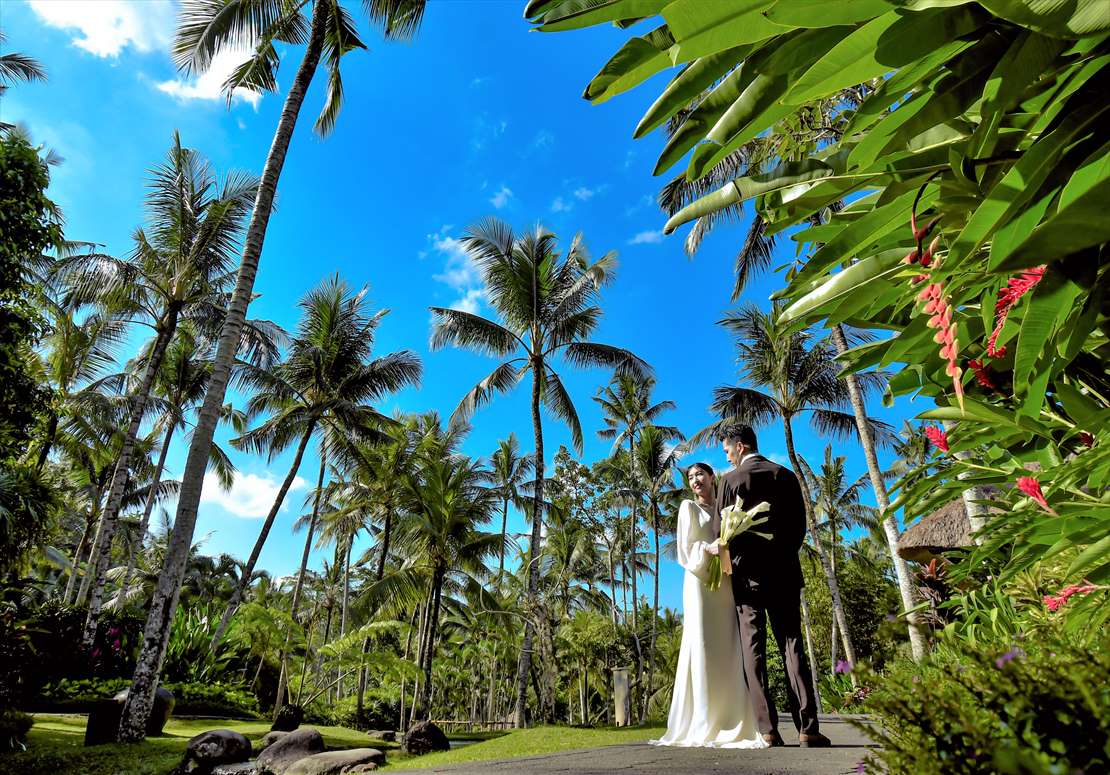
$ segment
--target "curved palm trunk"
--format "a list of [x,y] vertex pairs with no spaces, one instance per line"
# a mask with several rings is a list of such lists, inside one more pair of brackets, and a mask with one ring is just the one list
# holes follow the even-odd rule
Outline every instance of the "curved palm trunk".
[[654,501],[651,505],[654,540],[653,611],[649,649],[649,658],[647,680],[644,695],[641,723],[646,723],[648,712],[648,707],[653,687],[654,670],[656,657],[656,644],[659,597],[660,547],[659,539],[658,508]]
[[532,664],[531,660],[534,635],[533,617],[537,614],[538,590],[538,580],[534,565],[538,562],[541,534],[544,475],[544,457],[540,400],[539,368],[543,365],[533,362],[532,416],[535,442],[535,461],[536,481],[533,497],[533,510],[527,574],[527,608],[523,638],[517,671],[514,726],[518,728],[526,727],[526,705],[528,684]]
[[[347,629],[348,607],[350,584],[350,561],[351,551],[353,547],[353,536],[350,536],[347,542],[344,560],[343,592],[341,601],[340,634],[341,639],[346,633]],[[341,678],[337,683],[336,688],[336,695],[337,699],[343,698],[343,682]],[[325,636],[324,643],[326,646],[327,640]]]
[[171,308],[159,327],[157,337],[148,359],[140,386],[130,400],[130,418],[110,485],[106,504],[91,552],[89,572],[82,587],[81,600],[88,594],[88,610],[83,637],[83,645],[88,649],[94,641],[110,564],[112,543],[130,471],[131,459],[148,399],[152,391],[155,378],[176,328],[178,314],[176,308]]
[[[808,658],[812,669],[816,670],[818,664],[815,660],[815,655],[811,632],[808,604],[804,587],[801,591],[800,600],[804,633]],[[822,713],[822,703],[820,695],[818,682],[814,681],[813,687],[818,713]]]
[[[810,490],[808,485],[801,487],[807,523],[814,542],[814,546],[820,560],[830,592],[834,616],[840,630],[841,640],[846,657],[850,664],[855,665],[856,655],[848,630],[837,581],[827,554],[817,531]],[[791,464],[802,482],[806,482],[794,445],[790,419],[784,416],[783,421],[785,441]]]
[[[175,424],[171,421],[163,438],[162,447],[144,507],[144,512],[138,530],[140,546],[144,543],[149,525],[150,518],[157,495],[157,489],[160,483],[171,440],[175,429]],[[133,575],[135,555],[131,552],[129,559],[126,572],[124,576],[124,583],[125,589],[130,583]]]
[[78,587],[79,569],[81,560],[88,546],[94,524],[97,518],[97,510],[100,499],[99,489],[94,487],[92,503],[85,525],[81,538],[74,553],[69,576],[63,595],[63,603],[68,605],[76,603],[75,595]]
[[[315,531],[318,520],[321,493],[326,466],[326,454],[321,449],[319,471],[313,509],[310,520],[297,579],[292,596],[290,614],[291,619],[295,622],[298,612],[300,600],[303,591],[308,562]],[[274,710],[275,721],[282,706],[288,683],[288,647],[289,637],[287,636],[281,657],[281,666]]]
[[505,497],[503,500],[502,523],[501,530],[501,543],[499,552],[498,585],[500,584],[504,570],[504,565],[505,543],[507,531],[507,514],[509,498]]
[[[917,613],[913,611],[917,602],[914,583],[906,561],[896,553],[900,535],[894,514],[890,512],[890,504],[877,458],[874,437],[867,419],[866,410],[855,374],[847,375],[846,382],[867,465],[870,480],[880,513],[883,528],[897,580],[904,613],[906,616],[912,654],[915,661],[919,661],[925,656],[927,649],[927,637],[924,625]],[[847,353],[848,347],[841,325],[833,326],[832,337],[839,354]]]
[[311,30],[305,54],[287,96],[260,182],[251,221],[247,232],[239,274],[228,312],[223,324],[208,388],[191,444],[183,476],[176,518],[163,569],[153,596],[130,692],[124,706],[120,730],[120,741],[141,741],[151,710],[195,528],[204,475],[216,426],[219,419],[232,364],[238,350],[247,307],[252,297],[254,281],[278,182],[302,103],[319,61],[325,32],[325,3],[316,3],[313,9]]
[[[376,571],[376,581],[380,582],[384,576],[388,555],[392,523],[392,501],[387,499],[385,506],[385,514],[383,523],[381,548]],[[367,683],[367,673],[364,661],[370,650],[370,637],[363,639],[360,667],[358,676],[356,710],[356,719],[361,719],[363,715],[365,694]]]
[[420,696],[417,705],[420,714],[427,718],[430,718],[430,706],[432,690],[432,668],[438,628],[438,620],[441,601],[441,592],[445,574],[444,569],[436,565],[433,576],[433,592],[428,627],[427,647],[425,651],[423,668],[424,678]]
[[295,478],[315,426],[314,420],[309,425],[302,437],[289,471],[280,488],[257,538],[254,546],[210,643],[210,650],[214,652],[222,639],[250,584],[258,560],[274,523]]
[[636,678],[632,689],[633,693],[638,686],[642,688],[643,672],[643,658],[638,627],[638,603],[637,580],[638,573],[637,554],[637,505],[635,473],[635,457],[633,445],[633,437],[630,433],[629,442],[629,462],[632,481],[630,489],[633,494],[630,512],[631,566],[632,628],[636,659]]

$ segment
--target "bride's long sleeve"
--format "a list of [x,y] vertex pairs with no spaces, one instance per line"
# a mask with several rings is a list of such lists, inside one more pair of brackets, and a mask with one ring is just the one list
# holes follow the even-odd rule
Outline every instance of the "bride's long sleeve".
[[691,501],[683,501],[679,509],[676,554],[678,562],[687,570],[703,581],[708,580],[708,568],[711,555],[708,550],[709,543],[698,540],[691,540],[693,520],[698,519],[694,505]]

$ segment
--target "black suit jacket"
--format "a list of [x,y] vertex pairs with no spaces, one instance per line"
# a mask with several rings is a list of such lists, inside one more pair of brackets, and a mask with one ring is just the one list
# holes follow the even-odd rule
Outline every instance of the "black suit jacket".
[[770,541],[748,531],[730,541],[729,548],[733,563],[732,586],[737,603],[752,602],[778,592],[795,593],[804,585],[799,557],[806,530],[805,513],[802,492],[796,475],[788,469],[757,454],[744,460],[741,465],[724,474],[718,487],[717,502],[718,510],[734,504],[738,496],[744,509],[749,509],[764,501],[769,503],[768,521],[751,530],[772,535]]

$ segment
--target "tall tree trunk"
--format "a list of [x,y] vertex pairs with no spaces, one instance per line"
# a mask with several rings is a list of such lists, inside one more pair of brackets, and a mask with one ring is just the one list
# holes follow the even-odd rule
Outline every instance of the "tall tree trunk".
[[794,446],[791,424],[790,418],[784,417],[783,421],[785,441],[789,457],[800,481],[807,523],[817,553],[824,571],[829,588],[834,616],[837,620],[846,657],[853,666],[856,662],[856,655],[848,631],[838,585],[826,552],[818,534],[810,490]]
[[220,416],[232,364],[238,351],[247,307],[252,297],[255,277],[278,182],[302,103],[318,64],[325,35],[326,3],[315,3],[306,51],[287,96],[260,182],[251,220],[245,239],[244,250],[236,285],[222,328],[212,372],[185,466],[175,522],[166,557],[152,600],[131,688],[123,710],[120,731],[120,741],[142,741],[158,682],[194,532],[205,472],[216,426]]
[[[801,591],[800,600],[805,641],[808,658],[811,666],[811,670],[817,670],[817,665],[811,631],[808,603],[804,587]],[[814,680],[814,691],[818,713],[822,712],[822,705],[819,690],[819,682]]]
[[[635,458],[633,443],[633,434],[629,435],[629,462],[632,479],[630,483],[630,490],[633,494],[629,519],[631,547],[631,566],[632,628],[636,659],[636,676],[631,690],[634,694],[638,686],[642,690],[643,670],[643,657],[638,626],[638,595],[637,588],[638,572],[637,551],[638,547],[637,534],[637,507],[638,497],[636,493]],[[633,701],[632,708],[637,705]]]
[[499,565],[497,581],[499,587],[504,570],[504,564],[505,546],[507,530],[507,514],[509,498],[505,496],[503,503],[501,533],[501,544],[499,550]]
[[648,673],[644,696],[641,723],[646,723],[648,712],[648,707],[653,687],[654,670],[656,657],[656,643],[659,597],[660,547],[659,539],[658,508],[653,500],[651,504],[652,516],[652,526],[654,538],[654,555],[653,594],[653,612],[649,650],[649,656]]
[[94,499],[90,508],[82,535],[74,553],[69,577],[63,595],[63,603],[71,604],[76,602],[75,596],[77,592],[80,564],[87,548],[94,524],[96,520],[99,501],[99,490],[94,488]]
[[[392,509],[391,500],[387,499],[385,506],[385,513],[382,533],[381,546],[376,573],[376,582],[383,580],[388,555],[391,527]],[[362,720],[364,709],[365,690],[367,683],[367,672],[365,664],[365,657],[370,651],[370,638],[368,637],[363,640],[357,687],[356,718]]]
[[[490,673],[486,706],[486,721],[491,727],[496,718],[496,711],[495,706],[498,663],[496,646],[491,647],[490,666]],[[491,637],[488,642],[493,643],[494,639]]]
[[[144,544],[149,525],[150,518],[157,495],[157,491],[168,453],[170,442],[174,433],[176,424],[171,418],[162,442],[162,446],[148,495],[145,502],[143,515],[141,519],[138,531],[140,546]],[[124,583],[126,587],[131,581],[134,568],[134,553],[131,553],[124,578]]]
[[438,624],[439,612],[441,601],[441,593],[444,576],[444,570],[437,566],[433,575],[433,598],[429,621],[427,645],[425,656],[424,673],[424,684],[421,690],[421,696],[417,705],[421,708],[420,713],[427,718],[430,718],[430,710],[432,683],[432,671]]
[[41,472],[44,467],[56,438],[59,421],[59,417],[58,412],[52,411],[48,423],[42,448],[40,450],[36,465],[36,469]]
[[152,391],[155,378],[176,328],[178,314],[176,307],[172,307],[158,326],[155,342],[148,357],[140,385],[129,400],[130,417],[110,484],[106,503],[90,556],[90,567],[83,586],[81,598],[88,596],[88,610],[83,636],[83,646],[90,648],[95,638],[99,615],[103,602],[111,556],[112,543],[130,471],[132,456],[149,397]]
[[297,448],[293,462],[278,492],[266,518],[239,580],[211,640],[210,650],[214,652],[219,644],[250,585],[253,573],[270,532],[289,490],[297,475],[303,456],[315,427],[315,420],[310,422]]
[[[321,494],[326,466],[326,454],[321,444],[320,455],[320,463],[312,513],[311,514],[300,566],[291,601],[290,614],[291,621],[296,622],[313,539],[318,520]],[[288,682],[288,652],[289,636],[287,635],[281,656],[281,666],[274,711],[275,721],[281,708]]]
[[539,370],[543,368],[542,361],[533,360],[532,415],[535,444],[535,463],[536,481],[533,496],[533,508],[531,532],[526,575],[527,583],[527,593],[524,632],[517,670],[514,722],[517,729],[527,726],[526,711],[528,681],[531,673],[534,632],[533,617],[538,616],[538,574],[535,567],[538,562],[541,536],[544,480],[544,456],[540,400]]
[[[341,601],[340,634],[341,639],[346,634],[347,630],[348,606],[350,583],[350,570],[349,566],[351,551],[353,547],[353,535],[348,537],[344,560],[343,590]],[[336,685],[336,696],[337,700],[343,698],[343,682],[341,678]]]
[[612,621],[614,628],[617,626],[617,592],[613,553],[614,548],[612,543],[607,542],[607,555],[609,574],[609,583],[611,595],[611,611]]
[[[914,581],[907,563],[897,552],[900,534],[894,514],[890,509],[890,503],[877,458],[874,436],[867,420],[866,410],[856,375],[846,376],[846,383],[867,465],[870,480],[876,499],[888,548],[897,579],[904,614],[906,618],[913,659],[918,662],[925,656],[927,649],[927,632],[919,615],[914,609],[917,603]],[[832,331],[832,337],[838,353],[842,355],[849,350],[842,326],[836,324]]]
[[[834,672],[838,656],[838,647],[837,640],[839,632],[836,619],[834,616],[831,621],[830,642],[830,672]],[[832,568],[833,576],[836,578],[835,526],[830,523],[830,527],[832,550],[830,561]],[[814,665],[814,670],[819,669]]]

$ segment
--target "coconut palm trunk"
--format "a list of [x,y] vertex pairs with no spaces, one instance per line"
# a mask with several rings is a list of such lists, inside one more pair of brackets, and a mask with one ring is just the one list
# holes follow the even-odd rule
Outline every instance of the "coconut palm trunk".
[[[912,654],[915,661],[921,661],[927,650],[927,638],[924,626],[914,609],[916,605],[915,586],[907,564],[896,552],[900,534],[894,515],[890,510],[889,500],[877,458],[874,437],[867,416],[861,392],[855,375],[848,375],[846,379],[850,399],[866,461],[870,480],[882,520],[882,525],[896,576],[903,608],[906,615]],[[835,325],[832,330],[832,338],[839,354],[843,355],[849,349],[841,325]]]
[[[149,491],[144,506],[144,510],[138,530],[139,540],[141,545],[148,531],[150,519],[157,496],[157,492],[161,479],[170,444],[176,425],[171,418],[162,442],[162,446],[153,476]],[[125,587],[131,583],[135,562],[135,557],[133,552],[129,558],[124,580]]]
[[649,703],[653,687],[654,670],[656,657],[656,642],[659,600],[660,547],[659,538],[658,508],[653,500],[651,507],[652,511],[652,526],[654,538],[653,608],[650,640],[648,653],[649,657],[647,679],[644,694],[641,723],[646,723]]
[[[855,665],[856,655],[848,629],[837,580],[828,556],[817,532],[816,523],[810,488],[802,485],[803,501],[807,523],[819,559],[825,574],[830,593],[833,611],[840,633],[840,638],[846,657],[850,664]],[[792,466],[804,483],[805,480],[802,466],[795,450],[790,418],[783,416],[785,443]]]
[[534,636],[534,626],[533,617],[537,615],[538,593],[538,576],[536,572],[541,536],[544,474],[545,468],[540,402],[541,398],[539,376],[542,372],[543,363],[533,361],[532,368],[533,378],[531,407],[535,444],[535,486],[533,496],[533,510],[527,572],[527,593],[525,625],[517,672],[514,723],[517,729],[526,727],[526,712],[527,690],[532,663],[531,659]]
[[438,565],[433,572],[433,594],[429,619],[427,643],[423,668],[424,679],[419,700],[417,706],[423,716],[430,718],[430,710],[432,690],[432,670],[441,601],[442,587],[446,570]]
[[[815,653],[813,645],[810,623],[809,609],[804,587],[801,591],[800,601],[807,654],[812,670],[816,669]],[[814,681],[813,687],[818,713],[822,713],[822,705],[818,682]]]
[[[313,508],[310,518],[300,566],[293,592],[290,606],[290,617],[295,623],[298,612],[300,601],[302,595],[312,543],[318,522],[320,501],[326,467],[326,453],[321,449],[320,454],[320,463]],[[274,719],[276,720],[284,701],[284,695],[288,685],[288,665],[289,637],[287,636],[281,657],[281,667],[274,709]]]
[[100,609],[103,603],[108,571],[110,567],[112,543],[130,471],[132,455],[149,397],[166,351],[175,332],[178,312],[176,308],[171,308],[159,324],[155,343],[149,355],[140,385],[130,399],[130,418],[110,485],[106,503],[90,556],[90,565],[78,600],[88,599],[88,610],[83,636],[83,645],[90,648],[95,638]]
[[302,437],[295,454],[294,460],[278,492],[236,586],[210,643],[210,650],[214,652],[222,639],[250,584],[259,557],[278,514],[295,479],[315,426],[311,421]]
[[319,61],[324,39],[326,14],[323,3],[315,3],[313,10],[310,34],[305,53],[285,101],[275,136],[265,164],[244,246],[244,250],[235,290],[222,328],[209,385],[190,447],[182,481],[177,512],[164,566],[153,595],[132,685],[123,710],[120,731],[120,741],[141,741],[152,706],[193,536],[209,453],[223,403],[232,365],[238,350],[247,308],[253,294],[253,287],[277,185],[303,101]]

